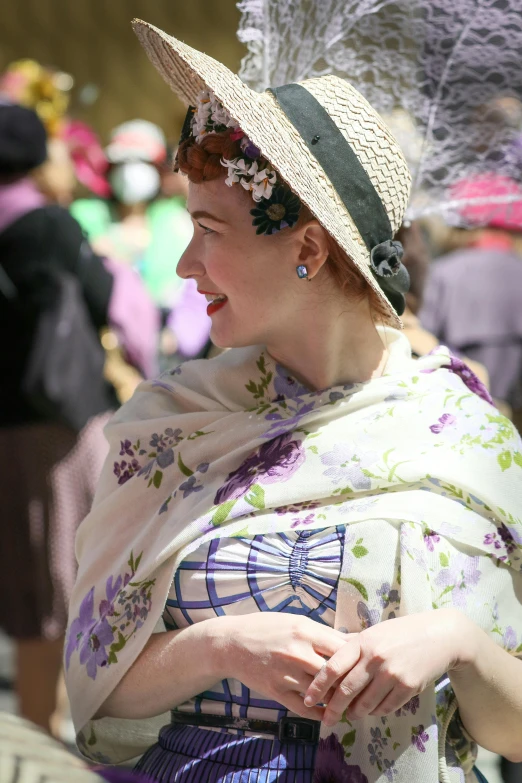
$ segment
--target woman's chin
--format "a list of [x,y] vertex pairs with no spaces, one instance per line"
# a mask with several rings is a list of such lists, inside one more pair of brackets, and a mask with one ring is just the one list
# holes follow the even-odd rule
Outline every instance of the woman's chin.
[[251,335],[234,333],[217,328],[213,323],[210,333],[210,339],[215,346],[222,349],[246,347],[252,345],[259,344]]

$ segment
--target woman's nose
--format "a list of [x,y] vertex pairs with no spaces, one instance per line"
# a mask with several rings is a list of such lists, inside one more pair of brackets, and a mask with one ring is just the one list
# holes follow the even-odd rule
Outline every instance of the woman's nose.
[[195,278],[203,276],[205,272],[205,269],[202,263],[198,260],[194,245],[194,240],[191,240],[178,262],[176,270],[178,276],[184,279]]

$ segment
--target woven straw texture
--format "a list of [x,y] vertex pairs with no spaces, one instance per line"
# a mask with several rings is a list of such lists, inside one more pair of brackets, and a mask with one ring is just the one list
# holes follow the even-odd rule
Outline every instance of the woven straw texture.
[[[255,93],[221,63],[181,42],[146,22],[134,19],[133,28],[148,57],[171,88],[184,103],[194,105],[200,90],[209,88],[246,134],[357,266],[380,298],[384,317],[390,325],[402,327],[401,321],[376,282],[370,269],[369,252],[350,215],[322,168],[286,116],[271,93]],[[382,201],[395,233],[401,224],[408,201],[410,186],[410,174],[402,152],[385,123],[362,96],[349,83],[334,76],[324,76],[307,80],[301,83],[329,113],[363,165]]]

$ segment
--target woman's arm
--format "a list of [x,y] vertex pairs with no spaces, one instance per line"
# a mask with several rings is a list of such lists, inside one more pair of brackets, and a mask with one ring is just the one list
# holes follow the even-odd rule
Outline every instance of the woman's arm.
[[462,628],[463,646],[461,660],[449,674],[452,685],[458,701],[461,720],[466,730],[475,741],[485,748],[501,755],[513,762],[522,762],[522,661],[496,645],[490,637],[477,626],[469,621],[469,630]]
[[[522,761],[522,662],[499,647],[477,625],[456,609],[438,609],[427,612],[409,615],[380,623],[361,632],[348,635],[344,647],[323,666],[307,691],[305,703],[311,705],[327,701],[324,719],[325,725],[335,725],[345,712],[348,720],[357,720],[369,715],[378,716],[389,715],[429,687],[444,674],[448,673],[458,701],[461,718],[467,732],[480,744],[512,761]],[[326,696],[331,688],[336,688],[331,699]]]
[[153,634],[140,655],[100,708],[95,717],[144,718],[158,715],[211,688],[224,679],[232,677],[302,716],[322,720],[322,708],[305,708],[302,696],[323,664],[326,657],[332,657],[345,643],[345,635],[335,630],[306,618],[277,612],[213,618],[180,630]]
[[222,679],[220,650],[223,644],[224,618],[216,618],[191,625],[184,629],[153,634],[138,658],[100,708],[95,718],[107,717],[146,718],[161,714],[213,686]]

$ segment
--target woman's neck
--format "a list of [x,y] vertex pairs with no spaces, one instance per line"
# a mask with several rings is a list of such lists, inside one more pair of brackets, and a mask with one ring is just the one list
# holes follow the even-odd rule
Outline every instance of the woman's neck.
[[364,382],[381,376],[385,370],[388,357],[388,350],[375,326],[368,299],[357,302],[350,302],[348,308],[336,310],[331,304],[317,308],[313,313],[306,313],[295,327],[286,330],[283,338],[266,345],[271,357],[292,372],[296,379],[313,390],[320,390],[339,385]]

